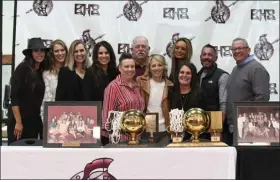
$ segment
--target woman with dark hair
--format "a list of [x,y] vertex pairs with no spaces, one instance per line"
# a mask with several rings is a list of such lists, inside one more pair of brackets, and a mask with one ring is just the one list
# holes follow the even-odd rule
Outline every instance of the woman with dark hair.
[[[192,108],[198,108],[205,109],[205,105],[203,103],[204,95],[202,91],[199,86],[199,83],[196,70],[197,70],[195,66],[191,63],[180,64],[175,80],[174,86],[170,91],[169,95],[168,96],[170,103],[170,108],[173,109],[181,109],[185,112]],[[185,138],[190,138],[190,134],[186,133],[185,134]],[[208,140],[211,137],[207,134],[202,134],[205,135]]]
[[82,90],[82,84],[86,70],[90,67],[90,62],[87,56],[88,55],[88,51],[86,47],[85,43],[80,40],[74,40],[70,45],[68,53],[65,64],[65,67],[60,68],[60,70],[58,76],[58,82],[56,92],[56,101],[80,101],[84,100],[84,98]]
[[101,41],[96,44],[94,48],[92,58],[92,62],[93,62],[90,68],[86,71],[83,82],[83,90],[84,100],[87,101],[101,101],[103,102],[104,91],[105,89],[111,81],[115,79],[117,75],[117,72],[116,59],[114,51],[111,45],[106,41]]
[[180,64],[183,64],[190,63],[193,54],[193,50],[191,40],[184,37],[180,37],[182,38],[178,38],[173,46],[171,57],[172,61],[171,66],[171,73],[169,79],[170,80],[173,82],[175,82],[175,76],[179,70]]
[[40,115],[40,109],[42,102],[44,96],[45,86],[42,76],[42,72],[44,71],[44,66],[43,62],[45,61],[48,48],[45,47],[41,38],[31,38],[28,43],[28,48],[22,51],[25,56],[23,62],[18,65],[13,74],[11,80],[11,96],[12,114],[10,122],[8,124],[8,144],[20,139],[25,139],[30,138],[37,139],[39,135],[42,140],[42,121]]
[[[109,141],[109,134],[105,128],[105,124],[107,120],[109,110],[110,111],[126,111],[131,109],[135,109],[143,112],[145,108],[145,102],[142,96],[141,97],[140,89],[134,78],[136,72],[135,65],[135,61],[131,54],[123,53],[119,59],[119,69],[120,73],[106,88],[104,92],[104,99],[102,111],[102,142],[105,146]],[[121,135],[121,141],[126,141],[130,138],[126,135]]]

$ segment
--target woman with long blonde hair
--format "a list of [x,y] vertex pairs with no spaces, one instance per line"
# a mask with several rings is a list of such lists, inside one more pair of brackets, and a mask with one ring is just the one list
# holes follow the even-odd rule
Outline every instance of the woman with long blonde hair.
[[63,67],[65,63],[68,52],[68,49],[64,41],[57,39],[52,42],[50,46],[50,50],[48,54],[48,60],[46,63],[45,69],[46,69],[43,73],[43,78],[45,85],[45,90],[44,97],[41,108],[41,115],[43,121],[44,103],[46,101],[55,101],[56,92],[58,81],[58,73],[61,67]]
[[171,68],[171,73],[169,77],[170,80],[174,83],[176,79],[175,76],[179,70],[177,69],[179,68],[181,64],[186,64],[191,63],[191,59],[193,54],[193,50],[191,40],[187,38],[183,37],[177,39],[173,47],[171,58],[172,59]]
[[85,44],[80,40],[74,40],[71,44],[69,50],[69,52],[66,59],[65,67],[61,68],[59,72],[58,79],[58,84],[56,94],[56,101],[82,101],[84,97],[83,98],[82,86],[82,82],[86,71],[90,65],[89,58],[88,60],[87,54],[88,56],[88,51]]

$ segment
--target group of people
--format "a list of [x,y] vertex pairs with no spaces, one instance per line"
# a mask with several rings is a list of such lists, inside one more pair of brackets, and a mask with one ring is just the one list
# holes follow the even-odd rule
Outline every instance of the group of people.
[[54,116],[51,120],[48,127],[49,127],[48,133],[47,135],[48,139],[48,143],[66,143],[70,141],[73,141],[78,140],[81,142],[96,142],[96,138],[93,137],[93,127],[96,126],[96,123],[92,118],[88,117],[85,119],[78,111],[77,113],[69,112],[70,113],[63,112],[62,114],[58,116]]
[[272,141],[279,142],[279,131],[280,123],[279,112],[273,113],[269,112],[271,113],[258,112],[254,113],[253,112],[251,113],[247,113],[239,114],[238,119],[238,136],[241,141],[262,142],[267,142]]
[[[110,43],[106,41],[101,41],[96,44],[92,53],[92,64],[88,57],[88,51],[85,44],[80,40],[72,41],[69,50],[63,40],[54,40],[49,48],[46,48],[40,38],[33,38],[29,40],[28,48],[23,51],[25,58],[17,67],[11,78],[11,106],[13,114],[8,126],[9,143],[24,138],[42,138],[42,126],[43,106],[45,101],[102,101],[102,142],[105,146],[109,141],[109,134],[105,127],[109,111],[126,111],[130,109],[136,109],[145,113],[159,113],[159,138],[167,135],[166,128],[169,124],[169,113],[171,109],[182,109],[186,111],[195,107],[201,108],[207,111],[222,111],[224,123],[224,141],[231,144],[232,140],[232,103],[238,101],[269,101],[269,75],[264,66],[257,61],[250,54],[250,47],[245,39],[237,38],[232,42],[232,53],[237,65],[233,69],[231,74],[219,68],[216,62],[218,57],[215,47],[209,44],[202,47],[200,57],[202,67],[199,71],[192,62],[193,48],[190,40],[183,37],[177,39],[171,52],[171,73],[168,75],[168,66],[164,56],[157,54],[150,55],[150,48],[148,39],[143,36],[136,36],[132,42],[131,53],[123,53],[120,57],[117,65],[114,51]],[[127,135],[121,135],[121,141],[129,140]],[[184,139],[191,137],[187,132]],[[204,137],[210,138],[207,132]]]

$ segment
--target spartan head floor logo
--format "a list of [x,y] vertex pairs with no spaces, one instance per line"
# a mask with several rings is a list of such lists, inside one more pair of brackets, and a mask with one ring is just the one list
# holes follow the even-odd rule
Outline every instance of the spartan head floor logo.
[[116,180],[116,178],[112,175],[109,173],[108,169],[111,164],[114,160],[110,158],[98,158],[87,164],[86,165],[83,170],[77,173],[69,179],[72,180]]
[[82,41],[86,44],[86,47],[88,51],[88,56],[91,57],[92,55],[93,50],[96,44],[96,40],[100,39],[104,36],[106,35],[104,34],[103,34],[95,38],[95,39],[91,37],[90,33],[90,29],[86,29],[88,30],[84,30],[82,34],[82,39],[81,37]]
[[211,16],[206,19],[205,21],[209,21],[211,19],[215,22],[220,24],[224,24],[229,20],[230,16],[230,10],[229,8],[234,5],[239,1],[237,0],[235,1],[229,5],[230,6],[225,5],[223,0],[216,0],[214,5],[211,10]]
[[[180,38],[180,33],[174,33],[171,38],[171,41],[167,44],[166,49],[166,53],[163,54],[163,56],[169,55],[167,56],[170,58],[172,57],[172,53],[173,47],[178,39]],[[195,38],[196,37],[192,37],[190,40],[190,41]]]
[[116,18],[119,18],[123,16],[125,16],[126,19],[130,21],[137,21],[141,18],[143,10],[142,9],[142,5],[148,2],[148,0],[144,0],[143,2],[139,4],[139,3],[135,1],[137,0],[128,0],[130,1],[126,2],[123,8],[123,14],[121,14]]
[[273,44],[279,42],[279,38],[273,41],[274,42],[269,42],[266,37],[267,37],[267,34],[262,34],[259,38],[259,42],[255,45],[254,49],[254,53],[257,58],[261,61],[267,61],[272,57],[274,53],[274,49]]

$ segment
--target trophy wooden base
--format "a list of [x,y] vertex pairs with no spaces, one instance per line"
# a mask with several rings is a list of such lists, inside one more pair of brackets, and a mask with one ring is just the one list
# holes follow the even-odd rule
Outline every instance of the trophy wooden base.
[[168,145],[167,144],[167,148],[170,148],[175,147],[173,148],[180,147],[228,147],[228,145],[222,142],[183,142],[179,143],[172,143]]

